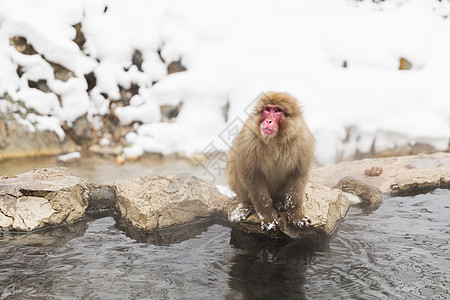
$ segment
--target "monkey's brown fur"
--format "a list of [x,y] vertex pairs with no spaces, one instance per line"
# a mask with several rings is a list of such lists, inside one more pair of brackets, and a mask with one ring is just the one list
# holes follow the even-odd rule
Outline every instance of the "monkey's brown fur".
[[[314,137],[305,123],[301,110],[296,99],[291,94],[276,92],[267,92],[260,97],[254,111],[245,123],[241,131],[236,138],[229,152],[229,160],[226,171],[227,179],[229,186],[237,195],[238,200],[247,205],[252,205],[260,217],[262,227],[270,229],[279,222],[277,212],[286,210],[287,221],[295,227],[300,227],[304,218],[303,207],[304,190],[308,179],[308,174],[314,158]],[[264,106],[269,104],[283,107],[285,114],[284,120],[280,121],[278,133],[274,136],[265,136],[261,133],[260,126],[262,119],[262,113]]]

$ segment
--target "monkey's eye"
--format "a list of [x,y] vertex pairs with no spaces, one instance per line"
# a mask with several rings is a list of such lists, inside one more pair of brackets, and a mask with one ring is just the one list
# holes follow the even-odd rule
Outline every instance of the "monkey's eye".
[[266,107],[265,110],[265,111],[270,112],[270,107]]
[[275,111],[275,112],[279,113],[277,112],[281,112],[281,109],[280,108],[276,108]]

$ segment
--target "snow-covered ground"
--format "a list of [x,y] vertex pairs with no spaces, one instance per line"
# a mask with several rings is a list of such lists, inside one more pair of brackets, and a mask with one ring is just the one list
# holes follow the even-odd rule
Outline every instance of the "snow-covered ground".
[[[97,127],[103,126],[95,115],[108,113],[111,99],[119,98],[119,86],[128,87],[134,82],[140,86],[139,94],[132,98],[129,106],[117,109],[116,114],[124,125],[136,120],[142,122],[126,137],[131,146],[125,150],[125,155],[139,155],[146,151],[164,153],[183,152],[188,155],[208,149],[228,149],[234,127],[239,127],[254,99],[263,91],[274,90],[290,92],[300,100],[308,123],[317,139],[316,159],[322,164],[331,164],[338,155],[345,157],[358,151],[367,152],[374,146],[377,151],[420,142],[428,143],[440,150],[448,149],[450,133],[450,18],[443,18],[449,14],[450,6],[447,1],[393,0],[378,4],[367,1],[339,0],[272,1],[204,0],[135,0],[131,1],[113,0],[39,0],[0,0],[0,97],[6,93],[19,105],[35,111],[24,119],[38,130],[53,129],[61,138],[61,124],[70,124],[85,113]],[[24,36],[40,55],[23,55],[9,43],[12,36]],[[175,105],[181,102],[183,106],[175,122],[161,122],[160,105]],[[56,79],[48,60],[72,70],[76,76],[65,82]],[[72,25],[81,23],[86,39],[83,51],[73,42],[76,32]],[[167,75],[167,63],[181,59],[188,71]],[[28,80],[37,81],[44,78],[52,94],[29,87]],[[93,71],[98,79],[95,88],[88,93],[84,75]],[[134,51],[139,49],[144,59],[141,71],[131,62]],[[412,63],[411,70],[398,70],[401,56]],[[223,116],[222,109],[229,102],[228,119]],[[19,65],[23,73],[21,77],[16,73]],[[5,100],[0,100],[0,108],[6,107]]]

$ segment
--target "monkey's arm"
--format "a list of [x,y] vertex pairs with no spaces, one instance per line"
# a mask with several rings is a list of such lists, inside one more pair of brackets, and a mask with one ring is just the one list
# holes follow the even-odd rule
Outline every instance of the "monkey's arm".
[[250,184],[249,196],[254,208],[258,214],[261,224],[262,229],[270,230],[275,228],[279,223],[277,212],[274,208],[273,203],[268,187],[268,183],[265,177],[260,172],[255,170],[256,171],[251,172],[251,177],[247,179],[249,180]]
[[303,174],[299,171],[294,172],[286,179],[284,187],[281,191],[280,196],[283,201],[284,207],[286,210],[287,222],[295,227],[301,227],[309,224],[310,222],[309,217],[304,215],[304,192],[308,177],[307,174]]

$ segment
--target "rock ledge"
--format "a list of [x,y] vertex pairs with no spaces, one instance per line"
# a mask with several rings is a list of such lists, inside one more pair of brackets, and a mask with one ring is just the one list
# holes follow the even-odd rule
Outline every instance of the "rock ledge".
[[[423,154],[409,156],[369,159],[365,159],[358,161],[345,162],[330,166],[319,168],[312,170],[311,179],[313,181],[331,187],[335,186],[342,177],[350,176],[365,183],[373,186],[377,188],[383,193],[395,196],[421,193],[431,191],[437,188],[450,188],[450,153],[445,153],[441,152],[427,155]],[[381,167],[384,171],[378,176],[367,176],[364,171],[375,166]]]
[[64,168],[49,168],[47,169],[35,169],[12,178],[6,178],[0,179],[0,228],[25,231],[29,231],[41,228],[47,225],[69,224],[73,223],[84,216],[88,203],[89,196],[88,191],[88,186],[86,181],[71,175],[68,169]]
[[228,197],[220,193],[214,185],[208,182],[193,176],[184,177],[182,176],[158,176],[156,177],[142,177],[125,181],[115,184],[117,201],[116,204],[116,209],[127,222],[141,230],[148,231],[159,229],[181,224],[193,222],[197,220],[211,217],[216,214],[223,213],[228,202]]
[[249,215],[245,220],[233,222],[233,213],[240,203],[236,201],[231,203],[228,209],[228,218],[237,228],[248,233],[264,234],[276,238],[282,238],[286,237],[293,238],[299,238],[312,237],[320,235],[330,235],[336,228],[340,220],[344,218],[349,208],[350,202],[347,194],[336,189],[332,189],[319,184],[309,183],[305,190],[305,215],[309,216],[311,220],[311,224],[307,227],[303,228],[297,230],[287,225],[286,219],[284,213],[281,213],[281,221],[279,230],[261,231],[261,227],[259,219],[256,213]]

